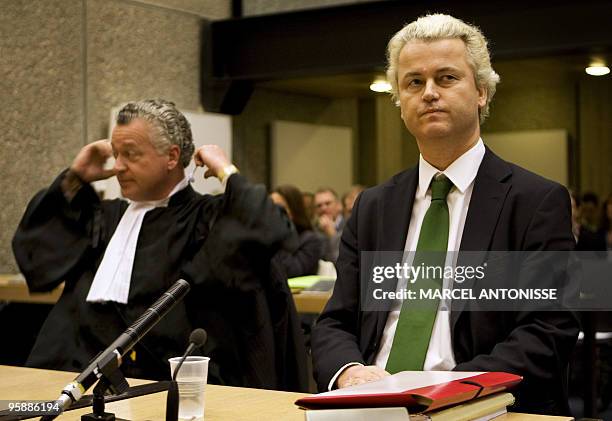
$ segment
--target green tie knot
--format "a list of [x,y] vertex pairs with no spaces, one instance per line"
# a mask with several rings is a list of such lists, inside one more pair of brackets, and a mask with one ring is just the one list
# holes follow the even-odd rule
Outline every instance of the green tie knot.
[[453,184],[446,176],[442,175],[437,178],[432,179],[431,186],[432,197],[431,201],[438,200],[442,200],[446,201],[446,198],[453,185]]

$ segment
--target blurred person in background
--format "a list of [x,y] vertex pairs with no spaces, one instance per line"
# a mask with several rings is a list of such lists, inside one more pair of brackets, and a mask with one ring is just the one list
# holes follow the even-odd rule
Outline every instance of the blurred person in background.
[[345,221],[342,214],[342,205],[335,190],[329,187],[321,187],[315,194],[314,200],[316,216],[316,226],[317,230],[324,234],[327,240],[323,259],[335,263],[338,257],[340,240]]
[[303,205],[305,209],[306,215],[309,221],[311,221],[311,225],[313,224],[315,216],[314,198],[314,194],[310,192],[302,192]]
[[594,233],[598,231],[598,226],[599,199],[596,194],[591,192],[587,192],[582,195],[581,200],[579,204],[580,208],[581,225],[586,229]]
[[352,186],[342,197],[343,213],[343,217],[346,222],[351,214],[355,200],[360,193],[365,190],[365,186],[357,184]]
[[606,244],[606,248],[608,252],[609,258],[612,259],[612,195],[611,193],[603,203],[602,212],[602,218],[601,222],[600,227],[602,233],[605,238]]
[[292,252],[283,249],[279,251],[278,256],[286,270],[289,278],[308,275],[313,275],[317,273],[319,260],[323,255],[323,251],[324,243],[322,238],[313,230],[311,222],[307,214],[303,199],[303,195],[297,187],[290,185],[280,185],[270,195],[273,202],[284,209],[294,225],[299,237],[299,246]]
[[[604,236],[602,232],[597,230],[597,225],[593,222],[596,218],[598,200],[596,195],[592,193],[586,193],[582,196],[582,200],[574,193],[570,192],[571,203],[572,207],[572,229],[576,243],[576,251],[602,251],[606,250],[606,245]],[[586,197],[586,203],[584,200]]]

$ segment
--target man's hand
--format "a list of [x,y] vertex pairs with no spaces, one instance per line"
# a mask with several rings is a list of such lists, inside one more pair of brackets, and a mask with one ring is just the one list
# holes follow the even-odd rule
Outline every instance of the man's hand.
[[370,366],[354,365],[345,369],[340,375],[337,380],[337,384],[338,388],[342,388],[376,381],[390,375],[388,372],[376,366]]
[[334,220],[333,222],[332,218],[327,215],[321,215],[319,218],[318,223],[319,227],[328,237],[332,237],[336,234],[337,230],[336,231]]
[[223,170],[225,168],[231,164],[224,151],[217,145],[204,145],[197,149],[194,155],[194,161],[197,166],[205,166],[209,169],[205,172],[204,177],[206,178],[213,176],[220,178]]
[[101,140],[91,143],[83,147],[77,155],[69,169],[84,182],[90,183],[90,182],[109,178],[117,174],[115,169],[105,169],[104,166],[107,160],[113,155],[110,143],[106,140]]

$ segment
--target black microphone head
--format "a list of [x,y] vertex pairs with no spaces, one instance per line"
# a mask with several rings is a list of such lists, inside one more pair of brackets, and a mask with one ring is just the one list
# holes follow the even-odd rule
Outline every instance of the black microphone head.
[[201,328],[196,328],[198,329],[193,330],[189,338],[189,342],[194,344],[198,347],[200,347],[204,345],[207,340],[207,334],[205,330]]

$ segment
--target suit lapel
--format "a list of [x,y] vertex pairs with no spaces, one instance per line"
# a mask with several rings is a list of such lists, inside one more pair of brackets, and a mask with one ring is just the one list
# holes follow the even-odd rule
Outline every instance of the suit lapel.
[[379,250],[393,251],[402,251],[404,250],[416,189],[418,182],[418,166],[408,171],[397,176],[396,182],[385,187],[383,194],[383,199],[380,203],[380,214],[382,215],[381,228],[382,234],[379,246]]
[[[490,250],[493,236],[504,202],[511,187],[511,167],[487,148],[476,177],[465,223],[460,248],[460,252],[483,252],[479,257],[480,261],[476,262],[473,257],[477,253],[470,253],[462,258],[461,253],[457,265],[466,264],[471,266],[481,264],[485,256],[485,252]],[[465,301],[459,301],[452,306],[451,319],[451,332],[454,332],[454,328],[460,313],[465,306]],[[473,282],[466,281],[461,288],[469,288],[473,287]]]
[[[379,203],[379,214],[381,217],[377,223],[379,224],[380,239],[376,251],[391,251],[402,252],[404,251],[407,234],[418,181],[418,166],[394,177],[391,183],[384,188],[382,200]],[[386,308],[382,311],[376,312],[377,321],[376,326],[377,343],[379,341],[385,326],[391,303],[389,299],[385,301]],[[391,290],[395,290],[397,283],[397,278],[389,286]]]

